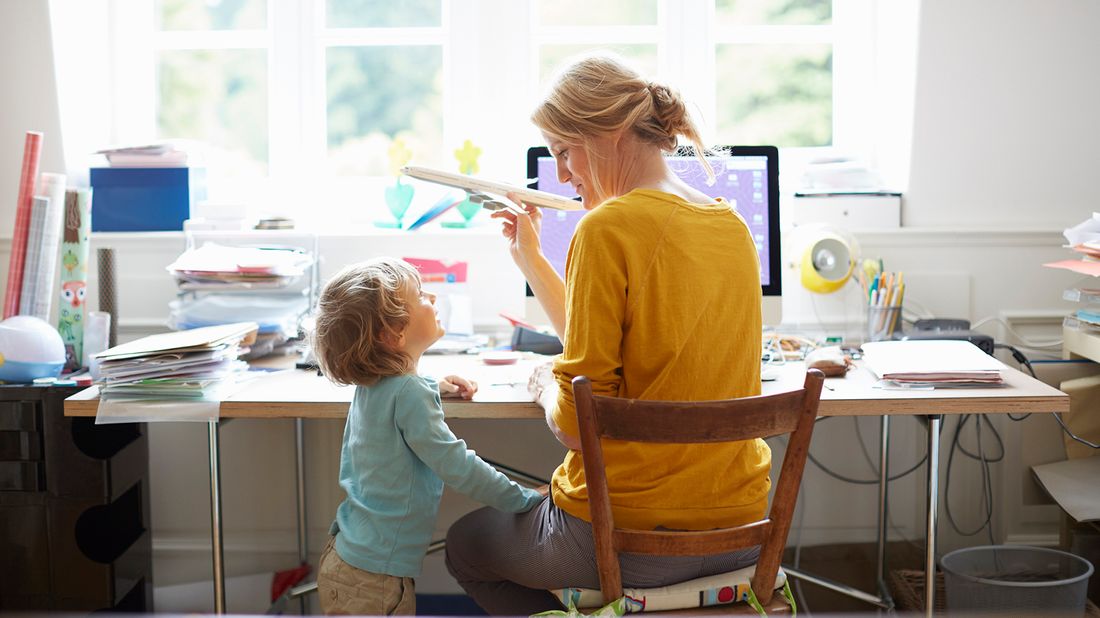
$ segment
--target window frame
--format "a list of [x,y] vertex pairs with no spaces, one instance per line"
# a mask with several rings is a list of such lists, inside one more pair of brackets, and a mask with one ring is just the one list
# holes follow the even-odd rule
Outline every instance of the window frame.
[[[706,0],[657,0],[657,24],[605,27],[544,26],[538,23],[536,0],[442,0],[441,25],[428,27],[325,28],[325,0],[267,0],[267,30],[197,31],[156,32],[154,3],[143,0],[110,0],[112,74],[126,77],[112,81],[111,134],[121,143],[144,141],[156,133],[156,53],[169,49],[268,49],[268,177],[260,181],[259,192],[282,202],[284,212],[311,199],[334,203],[345,202],[348,191],[373,191],[386,182],[384,178],[333,178],[327,170],[326,49],[339,45],[440,45],[443,59],[443,142],[448,148],[470,138],[482,148],[481,173],[498,178],[523,178],[525,149],[541,140],[524,113],[539,98],[539,47],[545,44],[655,44],[659,79],[677,86],[694,108],[707,142],[716,133],[716,46],[750,42],[784,43],[827,42],[833,47],[833,145],[824,147],[781,149],[784,186],[792,187],[805,163],[817,157],[854,156],[874,164],[876,146],[873,131],[875,76],[875,6],[873,0],[834,0],[831,24],[816,26],[749,26],[716,28],[714,2]],[[351,221],[364,222],[376,216],[334,206],[325,215],[351,215]],[[289,215],[313,223],[301,208]],[[318,185],[326,187],[322,195],[312,195]]]

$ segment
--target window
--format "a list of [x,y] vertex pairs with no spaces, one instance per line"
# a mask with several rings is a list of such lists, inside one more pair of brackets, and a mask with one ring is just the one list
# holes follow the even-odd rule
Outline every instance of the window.
[[416,163],[458,171],[455,152],[468,139],[481,149],[480,173],[497,178],[522,179],[525,149],[540,138],[526,117],[555,67],[568,57],[593,49],[613,49],[647,73],[676,85],[696,108],[706,138],[710,143],[775,144],[785,149],[784,169],[791,157],[836,150],[867,156],[873,151],[859,127],[870,82],[871,0],[325,0],[157,0],[153,3],[115,0],[112,22],[120,36],[111,57],[118,79],[113,95],[127,112],[115,114],[113,135],[132,141],[154,138],[194,138],[206,144],[211,195],[223,191],[258,204],[256,213],[273,212],[308,222],[368,222],[386,216],[383,189],[393,183],[391,149],[398,139]]

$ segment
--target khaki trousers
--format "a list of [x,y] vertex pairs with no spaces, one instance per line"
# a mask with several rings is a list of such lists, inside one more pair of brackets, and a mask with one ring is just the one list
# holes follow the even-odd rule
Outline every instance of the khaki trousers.
[[341,559],[334,548],[335,537],[331,537],[320,558],[317,580],[319,599],[323,613],[327,615],[415,615],[415,588],[413,578],[378,574],[362,570],[348,564]]

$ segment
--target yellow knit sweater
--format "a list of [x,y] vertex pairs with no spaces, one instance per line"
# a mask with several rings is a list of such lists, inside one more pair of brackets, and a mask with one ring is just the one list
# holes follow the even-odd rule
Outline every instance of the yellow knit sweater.
[[[566,268],[567,325],[563,353],[553,367],[561,392],[553,418],[566,435],[579,436],[570,380],[582,374],[591,380],[595,394],[651,400],[712,400],[758,395],[761,339],[759,262],[754,242],[744,221],[724,200],[716,204],[693,204],[663,192],[640,189],[600,205],[581,220],[570,247]],[[638,529],[664,528],[698,530],[743,524],[761,518],[766,511],[771,451],[762,440],[700,445],[650,444],[603,440],[612,507],[617,526]],[[574,516],[590,521],[581,453],[571,450],[552,476],[552,496],[556,505]]]

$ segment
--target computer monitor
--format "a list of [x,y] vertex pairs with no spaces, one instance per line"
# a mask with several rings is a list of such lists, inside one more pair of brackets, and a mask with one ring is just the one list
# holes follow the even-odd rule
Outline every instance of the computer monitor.
[[[758,253],[761,272],[763,324],[776,327],[781,321],[781,279],[778,168],[778,152],[775,146],[733,146],[714,148],[715,155],[706,157],[715,170],[716,182],[708,187],[706,173],[700,161],[690,151],[667,157],[671,168],[688,184],[708,196],[726,198],[744,218],[754,239]],[[560,275],[564,277],[566,255],[577,223],[587,211],[556,211],[544,208],[541,239],[543,252]],[[577,196],[571,186],[558,181],[555,162],[546,147],[533,147],[528,149],[528,187],[572,198]],[[528,320],[545,322],[545,314],[528,286],[526,310]]]

